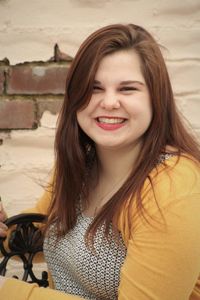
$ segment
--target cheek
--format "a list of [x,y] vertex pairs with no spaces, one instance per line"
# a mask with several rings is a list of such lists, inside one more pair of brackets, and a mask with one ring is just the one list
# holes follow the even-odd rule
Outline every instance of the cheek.
[[97,108],[99,104],[99,98],[98,96],[100,95],[93,95],[90,100],[85,110],[87,110],[87,113],[88,115],[94,112]]
[[85,130],[89,125],[90,127],[91,118],[91,114],[89,108],[88,110],[88,105],[86,108],[78,112],[77,113],[77,121],[80,127],[85,131]]
[[132,109],[131,111],[132,121],[135,122],[135,121],[137,122],[139,126],[146,128],[150,125],[152,118],[152,109],[151,105],[146,103],[147,104],[138,103],[140,104],[135,105],[130,108]]
[[76,114],[76,117],[79,124],[80,117],[81,119],[82,111],[78,111]]
[[84,123],[85,116],[84,115],[84,110],[83,110],[77,113],[77,121],[80,127],[82,128]]
[[96,105],[95,107],[95,103],[93,99],[91,97],[91,99],[87,106],[78,112],[77,113],[77,119],[80,118],[87,117],[91,115],[95,109]]
[[139,102],[129,105],[129,111],[131,112],[132,116],[142,116],[140,117],[144,116],[149,117],[152,115],[152,108],[150,104],[149,103],[144,104],[143,102]]
[[146,98],[140,97],[142,98],[138,98],[137,101],[134,101],[131,103],[133,114],[138,115],[139,115],[139,114],[148,116],[152,115],[152,107],[151,102],[149,98],[150,97],[144,97]]

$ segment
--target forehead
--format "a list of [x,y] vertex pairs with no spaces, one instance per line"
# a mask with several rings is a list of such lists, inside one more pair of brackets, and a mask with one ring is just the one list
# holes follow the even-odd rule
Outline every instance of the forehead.
[[127,80],[137,80],[144,81],[144,79],[141,70],[141,61],[139,55],[133,50],[121,50],[123,51],[118,51],[113,53],[106,56],[101,60],[95,76],[95,79],[99,81],[112,80],[112,79],[124,81]]

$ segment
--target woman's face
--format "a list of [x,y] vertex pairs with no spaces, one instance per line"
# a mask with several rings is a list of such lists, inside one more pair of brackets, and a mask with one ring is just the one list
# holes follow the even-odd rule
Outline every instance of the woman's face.
[[82,129],[95,143],[97,148],[105,148],[116,149],[126,147],[133,147],[141,140],[143,135],[149,127],[152,117],[152,107],[149,92],[140,68],[140,59],[137,53],[133,50],[122,50],[106,56],[102,59],[96,74],[94,83],[92,96],[88,105],[77,113],[77,118],[79,125]]

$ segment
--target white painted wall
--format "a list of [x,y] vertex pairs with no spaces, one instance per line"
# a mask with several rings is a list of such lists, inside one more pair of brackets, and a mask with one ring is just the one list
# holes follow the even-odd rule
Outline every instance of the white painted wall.
[[0,56],[9,58],[12,64],[19,62],[34,60],[47,60],[52,54],[52,45],[57,41],[64,51],[73,56],[80,44],[89,33],[102,26],[112,23],[125,22],[129,22],[138,24],[148,28],[170,51],[170,57],[175,59],[192,58],[199,58],[200,46],[199,40],[200,12],[200,0],[148,0],[46,0],[36,0],[32,1],[22,0],[0,0]]
[[52,115],[48,112],[45,112],[41,120],[41,126],[36,130],[14,130],[10,133],[0,133],[0,137],[3,138],[3,144],[0,148],[0,162],[1,166],[0,173],[0,194],[5,208],[9,216],[16,214],[27,208],[32,207],[43,192],[43,187],[48,181],[50,172],[52,168],[54,160],[54,152],[53,148],[55,131],[55,124],[57,117]]
[[[164,54],[166,58],[177,100],[179,106],[197,132],[200,133],[200,89],[199,85],[200,71],[200,0],[148,0],[60,0],[36,0],[32,1],[22,0],[0,0],[0,59],[7,57],[12,64],[28,61],[49,59],[52,55],[54,43],[58,43],[62,51],[74,56],[80,44],[90,32],[104,25],[121,22],[125,23],[132,22],[146,27],[167,49]],[[45,112],[42,119],[42,126],[34,131],[13,131],[9,134],[4,132],[0,134],[4,141],[0,149],[0,195],[10,216],[33,204],[42,192],[40,182],[48,177],[48,173],[53,164],[53,148],[55,117]]]

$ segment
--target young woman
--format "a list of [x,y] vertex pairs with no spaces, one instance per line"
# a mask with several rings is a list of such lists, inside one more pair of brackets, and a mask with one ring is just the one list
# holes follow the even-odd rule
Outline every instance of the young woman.
[[[45,257],[52,276],[55,289],[66,293],[61,293],[48,289],[43,289],[12,279],[2,279],[2,287],[0,291],[0,298],[21,300],[44,299],[74,299],[73,295],[77,295],[77,299],[98,299],[173,300],[200,299],[200,288],[198,282],[200,267],[200,152],[198,144],[192,136],[188,134],[181,121],[175,105],[174,98],[168,74],[159,46],[150,34],[142,28],[133,24],[127,25],[116,24],[99,29],[86,39],[80,48],[72,64],[67,77],[65,100],[60,114],[55,144],[56,153],[54,173],[50,189],[39,201],[34,211],[49,215],[45,236],[44,249]],[[15,293],[20,288],[20,294]]]

